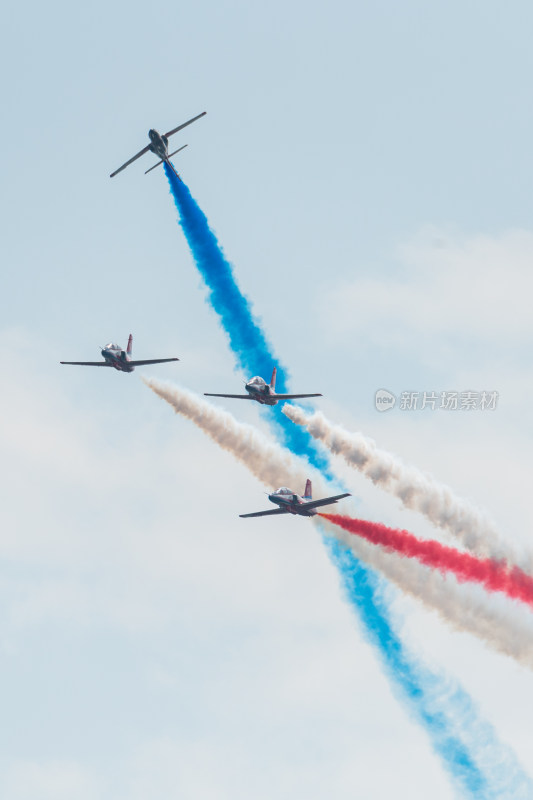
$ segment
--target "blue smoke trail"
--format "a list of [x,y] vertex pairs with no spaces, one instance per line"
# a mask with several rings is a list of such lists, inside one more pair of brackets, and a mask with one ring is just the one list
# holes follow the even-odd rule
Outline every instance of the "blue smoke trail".
[[[360,562],[350,550],[325,537],[325,542],[332,560],[340,571],[349,602],[358,610],[367,640],[377,648],[382,663],[398,695],[427,732],[434,748],[441,758],[454,783],[461,789],[465,796],[482,800],[509,798],[527,800],[533,796],[533,786],[511,753],[499,744],[490,725],[479,721],[476,709],[468,695],[460,688],[416,662],[396,634],[381,590],[382,582],[375,573]],[[238,287],[232,269],[205,216],[192,197],[188,188],[165,164],[165,170],[179,215],[179,220],[196,264],[208,288],[210,304],[218,315],[229,340],[230,346],[243,370],[267,375],[274,364],[279,365],[261,329],[253,317],[250,304]],[[330,474],[329,464],[305,430],[292,424],[277,408],[269,408],[270,420],[282,434],[286,444],[295,454],[307,457],[315,467]],[[284,379],[288,372],[283,370],[280,383],[281,392],[287,391]]]
[[396,695],[406,704],[412,715],[427,731],[433,746],[450,772],[456,787],[470,797],[499,800],[530,800],[533,796],[533,785],[510,749],[499,742],[491,725],[480,718],[472,699],[456,682],[429,670],[409,654],[390,623],[388,609],[377,574],[366,567],[341,543],[330,537],[323,537],[333,563],[339,568],[347,598],[359,611],[365,638],[377,648]]
[[[277,388],[278,393],[287,393],[288,371],[274,356],[271,346],[253,316],[250,303],[237,286],[232,267],[224,255],[215,235],[210,229],[207,218],[193,199],[187,186],[164,164],[165,169],[180,216],[179,220],[197,267],[208,289],[210,303],[219,316],[223,329],[228,336],[231,349],[237,357],[241,369],[250,375],[258,374],[268,379],[274,366],[278,365]],[[328,477],[332,478],[327,457],[305,430],[287,421],[280,407],[268,407],[269,421],[275,420],[286,444],[291,450],[306,457]]]

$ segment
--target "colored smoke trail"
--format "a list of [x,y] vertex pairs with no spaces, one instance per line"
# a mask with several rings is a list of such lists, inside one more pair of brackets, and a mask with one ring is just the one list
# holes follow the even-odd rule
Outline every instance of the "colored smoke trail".
[[351,518],[336,514],[319,513],[321,517],[351,533],[361,537],[374,544],[380,545],[403,556],[416,559],[426,566],[445,572],[452,572],[459,582],[467,581],[480,584],[489,591],[502,593],[529,606],[533,606],[533,578],[516,567],[510,567],[504,562],[498,562],[492,559],[481,559],[469,554],[462,552],[433,540],[422,540],[407,531],[390,528],[382,524]]
[[[330,557],[339,570],[351,605],[358,610],[365,638],[376,647],[397,694],[415,718],[423,724],[437,753],[441,756],[444,766],[469,798],[527,798],[533,795],[533,789],[511,752],[499,743],[491,726],[481,721],[469,697],[454,683],[426,668],[409,653],[394,630],[378,579],[374,572],[366,568],[341,541],[325,538]],[[309,470],[301,460],[270,440],[251,426],[237,421],[233,416],[187,390],[152,379],[143,379],[146,385],[172,406],[176,412],[190,420],[222,447],[247,466],[256,477],[271,488],[275,484],[301,485]],[[403,560],[361,542],[362,547],[381,558],[382,565],[401,564]],[[408,562],[415,574],[410,583],[416,587],[422,583],[421,577],[428,572],[416,562]],[[469,618],[457,600],[458,620]],[[495,617],[489,626],[493,636],[497,636],[498,621]],[[327,488],[313,475],[318,495]],[[533,657],[533,631],[529,630],[530,649]],[[344,536],[337,527],[324,523],[333,530]],[[521,642],[515,631],[514,639]],[[523,794],[520,786],[527,786]]]
[[[533,784],[510,749],[499,742],[491,725],[481,719],[471,698],[455,681],[431,671],[408,655],[400,639],[386,623],[388,611],[374,573],[362,568],[361,562],[350,556],[349,551],[333,538],[326,542],[332,558],[341,573],[346,594],[351,603],[359,609],[365,636],[385,655],[383,662],[394,689],[403,693],[413,714],[429,733],[434,748],[447,766],[453,765],[453,778],[463,797],[468,796],[486,800],[529,800],[533,795]],[[383,612],[384,625],[375,624],[376,609]],[[419,695],[422,686],[425,696],[421,703]],[[473,757],[477,765],[472,770]],[[403,681],[396,680],[399,672]]]
[[[468,591],[469,587],[445,581],[440,572],[426,568],[416,561],[399,557],[350,534],[346,534],[338,527],[324,520],[324,525],[340,541],[368,565],[379,571],[402,590],[439,614],[441,618],[457,630],[473,634],[497,651],[513,658],[533,670],[533,621],[525,608],[522,615],[516,613],[523,609],[515,609],[513,614],[489,601],[486,595]],[[270,440],[251,425],[237,421],[232,415],[188,390],[153,379],[142,378],[146,385],[170,405],[179,414],[190,420],[220,446],[242,463],[262,482],[270,489],[277,485],[303,486],[310,470],[301,460]],[[323,482],[318,473],[313,475],[315,497],[326,493],[331,487]]]
[[442,620],[458,631],[467,632],[481,639],[485,644],[501,654],[511,657],[524,666],[533,669],[533,619],[527,606],[509,607],[505,596],[487,595],[479,585],[463,583],[447,580],[441,572],[424,566],[416,560],[404,558],[393,552],[376,546],[361,538],[348,533],[324,520],[329,532],[354,552],[356,556],[397,586],[403,592],[420,601],[429,609],[436,612]]
[[[464,718],[464,707],[459,703],[439,704],[441,677],[427,671],[425,677],[416,673],[417,662],[397,638],[405,663],[413,667],[412,684],[417,689],[410,692],[405,669],[398,669],[389,652],[371,629],[387,631],[389,637],[395,636],[388,610],[378,597],[379,583],[376,577],[347,549],[344,562],[337,564],[344,578],[346,570],[355,569],[368,578],[369,590],[363,607],[361,598],[350,596],[351,603],[358,611],[369,638],[375,644],[391,678],[411,709],[418,708],[418,718],[423,724],[452,779],[459,782],[464,792],[473,797],[497,796],[482,790],[488,779],[481,776],[471,754],[476,753],[478,763],[484,763],[481,743],[474,732],[475,715],[466,717],[458,735],[458,721]],[[266,376],[277,361],[271,352],[264,335],[252,317],[250,305],[235,282],[233,272],[208,224],[207,219],[192,197],[187,187],[164,165],[171,191],[180,216],[180,222],[197,266],[208,286],[211,305],[219,317],[241,369],[254,373],[262,372]],[[304,457],[330,478],[329,464],[307,433],[291,424],[277,406],[269,410],[269,421],[277,427],[288,447],[296,454]],[[517,780],[529,782],[511,755],[500,746],[493,731],[491,740],[498,755],[495,763],[502,765],[499,774],[503,785],[513,787]],[[453,750],[437,743],[446,732],[457,741]],[[281,375],[279,390],[285,392],[287,387]],[[463,741],[470,735],[471,741],[467,747]],[[495,777],[490,777],[491,785],[495,785]],[[514,792],[509,798],[519,796]]]
[[[360,561],[352,558],[349,551],[333,540],[329,540],[329,550],[331,558],[341,574],[347,598],[359,611],[365,637],[383,653],[383,663],[401,700],[407,703],[409,710],[428,731],[433,746],[448,766],[452,765],[452,775],[455,783],[472,797],[485,797],[488,787],[485,779],[461,740],[461,725],[458,719],[458,710],[472,702],[460,689],[451,688],[442,677],[427,672],[409,657],[401,641],[388,622],[388,609],[383,600],[375,575],[363,567]],[[447,706],[455,710],[452,726],[445,712]],[[376,624],[376,610],[381,611],[381,624]],[[424,687],[424,702],[420,702],[420,687]],[[398,674],[403,677],[400,683],[397,679]]]
[[341,455],[347,463],[369,478],[374,484],[396,496],[406,508],[420,512],[435,525],[449,532],[477,555],[498,559],[504,558],[523,565],[524,569],[531,568],[530,558],[527,564],[514,553],[510,544],[503,541],[496,529],[484,514],[467,501],[456,496],[450,488],[437,482],[430,476],[411,466],[407,466],[397,457],[386,451],[379,449],[374,441],[360,433],[350,432],[338,425],[332,423],[320,412],[310,413],[298,406],[286,403],[282,410],[287,417],[300,426],[305,426],[313,438],[321,442],[334,454]]
[[[164,164],[172,195],[179,214],[179,220],[196,265],[208,289],[209,302],[217,314],[241,369],[249,375],[261,375],[268,381],[274,366],[278,366],[277,387],[278,394],[287,393],[288,371],[274,355],[271,347],[253,315],[250,302],[237,285],[232,266],[225,256],[222,248],[210,227],[207,218],[193,198],[187,186]],[[330,473],[327,459],[316,447],[312,439],[301,430],[292,431],[285,423],[280,405],[267,409],[270,421],[274,420],[287,445],[297,453],[306,456],[326,474]]]
[[[197,206],[186,186],[176,179],[165,164],[166,173],[180,217],[180,221],[196,263],[209,289],[211,304],[219,316],[241,368],[250,372],[263,372],[266,376],[276,360],[270,352],[265,338],[252,317],[249,303],[240,291],[234,280],[233,273],[209,227],[206,217]],[[372,634],[372,629],[386,629],[392,637],[393,630],[388,611],[378,599],[377,579],[347,550],[342,564],[337,564],[345,579],[350,568],[357,569],[368,578],[369,591],[363,613],[362,600],[355,596],[350,597],[353,606],[358,610],[368,635],[378,648],[381,658],[402,697],[410,697],[409,704],[428,711],[421,716],[425,728],[431,738],[444,726],[452,730],[462,712],[462,708],[451,703],[442,711],[442,718],[437,721],[433,712],[432,687],[439,685],[440,677],[429,674],[428,685],[421,683],[410,696],[404,670],[397,670],[389,653]],[[302,437],[277,408],[269,409],[271,420],[281,431],[287,444],[295,453],[307,456],[311,462],[324,472],[324,460],[316,449],[312,447],[308,436]],[[472,761],[461,741],[457,746],[464,757],[456,757],[448,750],[444,752],[437,747],[446,768],[454,780],[459,778],[463,788],[471,796],[478,796],[479,774],[475,766],[463,777],[464,764]],[[507,785],[513,784],[516,771],[511,757],[502,758],[501,751],[496,763],[501,763]],[[473,731],[473,717],[469,717],[462,730]],[[405,662],[415,664],[415,660],[404,651]],[[472,751],[479,750],[479,742],[474,738],[471,747]],[[279,388],[284,392],[287,387],[280,381]],[[493,734],[496,750],[500,748]]]

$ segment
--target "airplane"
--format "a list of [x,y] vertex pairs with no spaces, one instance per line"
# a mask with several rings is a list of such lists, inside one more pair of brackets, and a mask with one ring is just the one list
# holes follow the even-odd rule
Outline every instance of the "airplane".
[[252,378],[245,384],[245,389],[249,393],[245,395],[204,393],[204,396],[208,396],[238,399],[254,400],[264,405],[274,406],[281,400],[287,400],[323,396],[319,393],[307,394],[276,394],[275,390],[276,376],[277,370],[274,366],[270,384],[266,383],[263,378],[256,376]]
[[284,514],[289,513],[308,517],[316,515],[316,508],[322,506],[330,505],[345,497],[352,496],[348,493],[346,493],[317,500],[312,500],[312,487],[311,480],[307,479],[303,498],[296,494],[290,489],[286,487],[281,487],[271,494],[268,495],[269,500],[280,507],[258,512],[238,515],[242,518]]
[[155,129],[150,129],[148,133],[150,144],[145,147],[110,175],[111,178],[119,173],[141,156],[150,151],[156,155],[160,160],[145,172],[146,174],[158,166],[163,163],[167,163],[179,179],[179,176],[169,159],[174,155],[188,145],[184,145],[177,150],[169,154],[168,151],[168,141],[169,137],[200,118],[207,113],[202,111],[202,113],[162,135]]
[[123,350],[119,345],[112,343],[105,345],[101,351],[104,361],[94,362],[60,362],[61,364],[106,367],[114,367],[116,370],[129,373],[133,371],[136,366],[170,362],[180,360],[177,358],[155,359],[145,360],[132,360],[132,335],[130,334],[126,351]]

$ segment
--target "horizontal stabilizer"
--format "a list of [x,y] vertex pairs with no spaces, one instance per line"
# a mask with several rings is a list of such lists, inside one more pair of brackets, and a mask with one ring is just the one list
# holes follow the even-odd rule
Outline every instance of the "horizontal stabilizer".
[[247,394],[245,395],[223,394],[208,393],[204,393],[204,396],[217,397],[237,399],[243,399],[248,400],[255,399],[251,395]]
[[156,163],[156,164],[151,167],[147,170],[146,170],[144,174],[146,175],[147,174],[157,167],[164,163],[164,162],[165,161],[161,160],[157,162]]
[[[165,162],[164,160],[160,160],[155,164],[147,170],[146,170],[144,174],[148,174],[151,171]],[[168,157],[169,158],[173,156],[189,145],[185,144],[172,153],[169,154]]]
[[102,367],[108,367],[113,365],[107,361],[93,362],[62,362],[61,360],[60,364],[75,365],[91,366]]
[[189,145],[185,144],[179,148],[168,155],[169,158],[175,155]]
[[167,358],[165,359],[161,359],[139,360],[133,360],[126,362],[131,366],[135,367],[136,366],[140,366],[161,363],[166,363],[180,360],[177,358]]
[[258,517],[265,516],[285,514],[289,512],[285,509],[281,508],[272,509],[263,511],[239,515],[242,518]]

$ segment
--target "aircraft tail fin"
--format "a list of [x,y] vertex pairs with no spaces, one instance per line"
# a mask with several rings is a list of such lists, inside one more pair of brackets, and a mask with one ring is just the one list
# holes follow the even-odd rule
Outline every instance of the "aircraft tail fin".
[[128,356],[131,356],[132,354],[132,334],[130,334],[128,340],[127,351],[126,351]]
[[312,500],[312,483],[310,479],[307,479],[305,488],[304,497],[305,500]]
[[275,391],[276,377],[277,373],[277,369],[275,366],[273,369],[270,385],[270,388],[274,391]]

